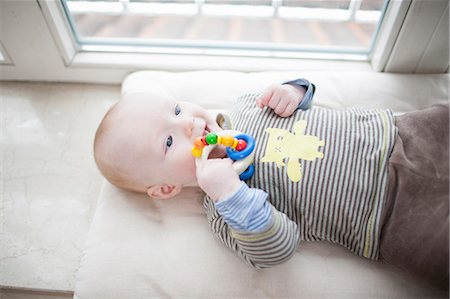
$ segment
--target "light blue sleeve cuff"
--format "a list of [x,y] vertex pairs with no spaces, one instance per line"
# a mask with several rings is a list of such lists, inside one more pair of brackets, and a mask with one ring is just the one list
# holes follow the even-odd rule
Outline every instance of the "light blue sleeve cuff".
[[306,92],[304,96],[297,109],[307,110],[308,109],[312,106],[313,97],[315,92],[315,85],[309,82],[308,80],[301,78],[302,79],[298,79],[285,82],[282,84],[292,84],[305,88]]
[[268,194],[262,190],[258,189],[250,188],[242,181],[241,184],[235,193],[225,199],[216,202],[215,205],[217,210],[223,217],[225,222],[236,231],[257,233],[265,231],[271,222],[272,216],[272,209],[270,204],[267,200]]

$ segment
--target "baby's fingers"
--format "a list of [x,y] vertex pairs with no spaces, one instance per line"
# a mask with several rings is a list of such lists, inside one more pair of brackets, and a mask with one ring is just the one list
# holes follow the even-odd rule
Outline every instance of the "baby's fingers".
[[284,111],[279,114],[278,115],[282,117],[288,117],[292,115],[295,111],[297,107],[297,104],[294,102],[290,102],[286,107]]
[[279,101],[274,108],[273,107],[275,113],[280,116],[286,109],[289,103],[288,101],[284,99],[280,99]]
[[267,88],[262,94],[256,101],[256,102],[259,107],[259,108],[263,108],[268,105],[270,100],[272,97],[273,93],[273,89],[271,88]]
[[274,110],[278,107],[278,106],[283,104],[282,98],[277,94],[273,94],[268,104],[268,106]]
[[231,167],[231,166],[233,162],[232,160],[228,158],[216,159],[208,159],[198,158],[195,160],[196,164],[197,172],[207,170],[218,169],[226,167]]

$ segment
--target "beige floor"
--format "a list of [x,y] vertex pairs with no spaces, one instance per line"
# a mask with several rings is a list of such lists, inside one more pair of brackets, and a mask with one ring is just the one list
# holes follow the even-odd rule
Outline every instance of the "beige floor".
[[93,216],[102,179],[95,166],[92,154],[92,142],[96,127],[103,115],[110,105],[120,98],[120,85],[61,84],[0,82],[1,140],[2,161],[1,170],[0,233],[0,286],[33,289],[60,290],[73,290],[76,273],[87,234]]

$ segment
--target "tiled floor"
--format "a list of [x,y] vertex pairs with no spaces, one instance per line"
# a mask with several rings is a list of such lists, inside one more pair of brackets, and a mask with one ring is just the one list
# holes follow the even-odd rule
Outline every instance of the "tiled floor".
[[79,265],[82,250],[95,209],[97,197],[103,180],[96,168],[92,155],[92,142],[96,127],[109,106],[120,98],[120,86],[112,85],[62,84],[0,82],[1,139],[2,161],[1,170],[0,233],[0,286],[6,286],[58,290],[73,290],[76,272]]

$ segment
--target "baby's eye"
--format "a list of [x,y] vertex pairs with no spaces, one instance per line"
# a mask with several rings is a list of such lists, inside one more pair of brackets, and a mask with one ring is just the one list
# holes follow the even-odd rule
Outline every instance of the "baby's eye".
[[179,115],[181,113],[181,109],[179,105],[177,104],[175,107],[175,115]]
[[172,144],[173,143],[172,136],[169,136],[166,141],[166,147],[169,148]]

